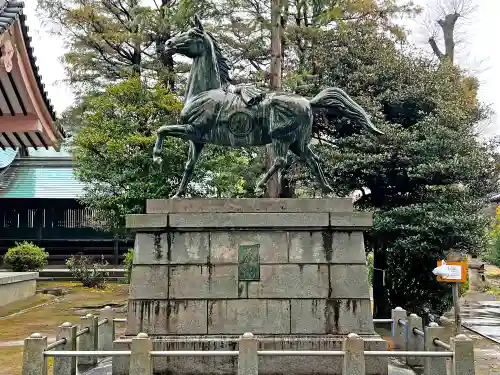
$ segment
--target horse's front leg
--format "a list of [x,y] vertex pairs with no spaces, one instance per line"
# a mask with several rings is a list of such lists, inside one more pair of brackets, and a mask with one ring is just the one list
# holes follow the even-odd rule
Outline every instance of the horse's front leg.
[[202,151],[204,147],[204,144],[191,141],[190,142],[188,155],[188,159],[185,165],[185,168],[182,180],[175,195],[172,197],[173,199],[182,197],[185,193],[188,184],[191,179],[197,162]]
[[192,140],[195,134],[194,129],[192,125],[166,125],[160,127],[157,131],[157,137],[153,151],[153,161],[157,164],[161,164],[162,160],[161,156],[163,148],[163,141],[166,136],[170,136],[187,140]]
[[272,139],[272,147],[275,154],[275,158],[272,165],[261,180],[257,183],[256,189],[264,189],[264,188],[268,181],[274,174],[287,166],[287,154],[289,147],[289,143],[285,143],[278,139]]

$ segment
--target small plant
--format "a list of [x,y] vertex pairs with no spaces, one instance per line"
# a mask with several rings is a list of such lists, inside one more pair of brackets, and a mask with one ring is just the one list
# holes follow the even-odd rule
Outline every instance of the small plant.
[[4,261],[14,272],[37,271],[43,268],[47,263],[48,253],[41,248],[30,242],[25,241],[21,243],[16,242],[16,246],[9,249],[4,257]]
[[105,287],[107,279],[109,276],[109,272],[105,268],[108,264],[102,256],[100,263],[93,262],[91,258],[82,254],[77,254],[66,260],[66,264],[75,279],[81,282],[84,287],[101,289]]
[[125,254],[124,263],[123,261],[124,267],[124,275],[125,281],[128,285],[130,283],[132,266],[133,264],[133,249],[129,249]]

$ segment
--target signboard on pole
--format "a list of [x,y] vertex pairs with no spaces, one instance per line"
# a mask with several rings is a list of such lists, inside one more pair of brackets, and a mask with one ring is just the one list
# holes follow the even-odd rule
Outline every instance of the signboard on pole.
[[437,276],[437,280],[441,282],[452,283],[465,283],[467,280],[467,264],[464,262],[447,262],[443,260],[437,261],[437,268],[434,269],[433,273]]
[[441,260],[437,262],[437,267],[432,271],[437,277],[438,281],[448,283],[452,283],[453,300],[456,329],[456,334],[460,333],[461,329],[460,304],[459,301],[460,296],[459,289],[459,283],[465,283],[467,280],[467,262],[456,262]]

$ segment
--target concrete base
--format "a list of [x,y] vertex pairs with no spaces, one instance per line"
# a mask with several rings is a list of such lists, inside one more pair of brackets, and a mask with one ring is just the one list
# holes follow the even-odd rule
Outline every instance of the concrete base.
[[36,292],[36,281],[38,277],[38,272],[0,272],[0,306],[3,306],[13,302],[33,296]]
[[[375,334],[372,318],[363,234],[372,224],[371,213],[354,212],[351,199],[189,199],[147,201],[147,214],[127,216],[127,227],[136,232],[128,311],[126,336],[134,336],[143,331],[155,340],[155,350],[237,350],[239,336],[248,331],[262,338],[260,345],[263,350],[340,350],[342,341],[350,332],[366,337],[367,350],[385,350],[387,344]],[[259,372],[269,374],[283,373],[298,374],[341,374],[341,359],[336,357],[261,357]],[[238,368],[235,358],[155,358],[155,372],[187,374],[201,373],[232,374]],[[367,358],[367,374],[387,374],[387,359]],[[116,358],[113,363],[117,366],[126,358]],[[116,342],[118,348],[127,344]]]
[[[259,374],[269,375],[274,374],[307,375],[311,374],[342,375],[342,357],[300,356],[285,357],[279,356],[265,356],[259,358]],[[237,357],[163,357],[153,359],[153,371],[155,375],[165,375],[169,374],[188,375],[201,374],[228,375],[237,374],[238,362]],[[216,336],[199,336],[156,337],[153,342],[153,351],[175,351],[182,350],[191,351],[238,350],[238,336]],[[330,335],[293,337],[292,336],[259,336],[259,350],[324,350],[341,350],[343,336]],[[388,358],[366,357],[366,375],[388,375]],[[365,350],[378,351],[387,351],[387,342],[376,336],[363,336],[365,343]],[[129,357],[115,357],[113,361],[113,375],[128,375]],[[114,342],[114,350],[130,350],[131,339],[121,339]]]

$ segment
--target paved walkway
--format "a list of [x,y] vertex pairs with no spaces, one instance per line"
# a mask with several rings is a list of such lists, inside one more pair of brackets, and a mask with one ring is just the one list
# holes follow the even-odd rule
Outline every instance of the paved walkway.
[[[476,375],[500,375],[500,345],[485,337],[489,337],[494,340],[500,341],[500,296],[495,294],[473,291],[469,291],[460,301],[463,326],[472,328],[475,332],[464,329],[464,333],[474,339],[476,363]],[[493,288],[500,289],[500,277],[487,277],[487,280]],[[492,266],[486,266],[486,275],[493,273],[500,275],[500,268]],[[452,328],[453,324],[453,312],[451,311],[444,316],[449,319],[446,325]]]

